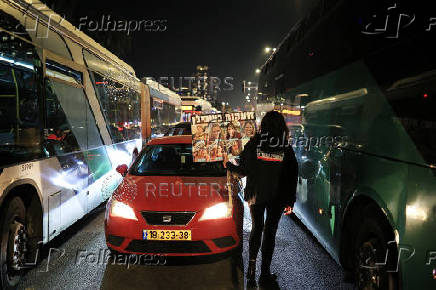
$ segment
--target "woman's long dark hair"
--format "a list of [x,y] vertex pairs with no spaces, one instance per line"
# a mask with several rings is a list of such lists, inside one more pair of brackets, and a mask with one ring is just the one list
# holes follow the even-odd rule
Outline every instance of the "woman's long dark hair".
[[282,114],[276,111],[270,111],[266,113],[261,122],[260,135],[260,145],[262,149],[266,149],[275,150],[282,149],[288,145],[289,131],[284,118]]

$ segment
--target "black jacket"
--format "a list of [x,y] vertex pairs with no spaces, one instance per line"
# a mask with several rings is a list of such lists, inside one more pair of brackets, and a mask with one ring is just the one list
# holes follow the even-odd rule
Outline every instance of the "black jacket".
[[283,206],[293,206],[296,199],[296,190],[298,174],[298,166],[293,149],[288,145],[276,148],[270,148],[267,146],[260,147],[260,141],[261,137],[256,134],[245,146],[240,155],[239,167],[227,161],[227,168],[231,171],[243,176],[247,176],[247,180],[244,195],[244,199],[252,204],[273,203],[278,203]]

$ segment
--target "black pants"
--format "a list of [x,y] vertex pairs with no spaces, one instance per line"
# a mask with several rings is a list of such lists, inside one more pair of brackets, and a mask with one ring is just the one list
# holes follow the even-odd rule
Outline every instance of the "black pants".
[[[257,257],[261,243],[262,233],[263,231],[262,252],[262,264],[261,271],[264,273],[269,273],[275,245],[275,239],[279,221],[283,213],[284,207],[277,204],[256,204],[250,206],[250,210],[252,222],[252,228],[249,243],[249,259],[254,261]],[[264,221],[264,215],[266,209],[266,221]]]

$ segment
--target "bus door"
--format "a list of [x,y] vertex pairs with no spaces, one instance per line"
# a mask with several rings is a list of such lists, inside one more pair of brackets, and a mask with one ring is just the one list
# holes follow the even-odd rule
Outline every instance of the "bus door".
[[340,191],[338,186],[340,185],[340,150],[333,146],[333,139],[329,126],[325,125],[306,125],[304,129],[305,137],[307,141],[303,150],[299,150],[297,155],[300,163],[300,172],[298,188],[298,210],[302,211],[307,223],[309,223],[312,231],[316,232],[318,237],[322,238],[325,245],[333,245],[332,241],[335,233],[338,207],[337,201],[337,197]]
[[[343,129],[339,126],[329,126],[329,135],[322,146],[324,149],[323,161],[322,165],[324,169],[323,189],[318,192],[317,205],[317,212],[319,229],[327,245],[332,249],[338,245],[339,233],[341,225],[341,216],[344,210],[342,206],[344,197],[342,193],[346,189],[348,183],[356,179],[352,177],[355,173],[355,169],[352,168],[353,164],[346,162],[347,153],[343,148],[348,138],[344,136]],[[344,185],[344,179],[346,179],[345,188]]]
[[308,224],[312,231],[318,231],[319,227],[318,215],[319,201],[323,195],[323,191],[325,190],[325,175],[322,157],[323,157],[323,153],[319,147],[310,144],[310,140],[314,140],[318,134],[319,128],[316,126],[304,126],[304,137],[298,139],[296,151],[297,159],[299,166],[299,177],[297,187],[297,196],[296,213],[305,218],[305,223]]
[[326,153],[325,172],[325,185],[324,190],[320,191],[319,194],[317,206],[317,212],[319,225],[319,229],[327,245],[332,248],[336,245],[335,241],[337,237],[338,229],[338,222],[342,219],[340,218],[341,208],[340,200],[341,196],[342,162],[342,158],[344,154],[343,150],[339,147],[331,146]]

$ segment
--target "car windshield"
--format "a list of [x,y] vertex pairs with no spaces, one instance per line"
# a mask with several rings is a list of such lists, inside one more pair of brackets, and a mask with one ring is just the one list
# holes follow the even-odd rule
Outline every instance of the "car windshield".
[[192,149],[192,144],[163,144],[161,145],[150,145],[145,148],[130,169],[130,174],[137,175],[144,175],[148,176],[153,175],[184,176],[194,176],[209,177],[225,176],[226,172],[222,162],[193,162]]

